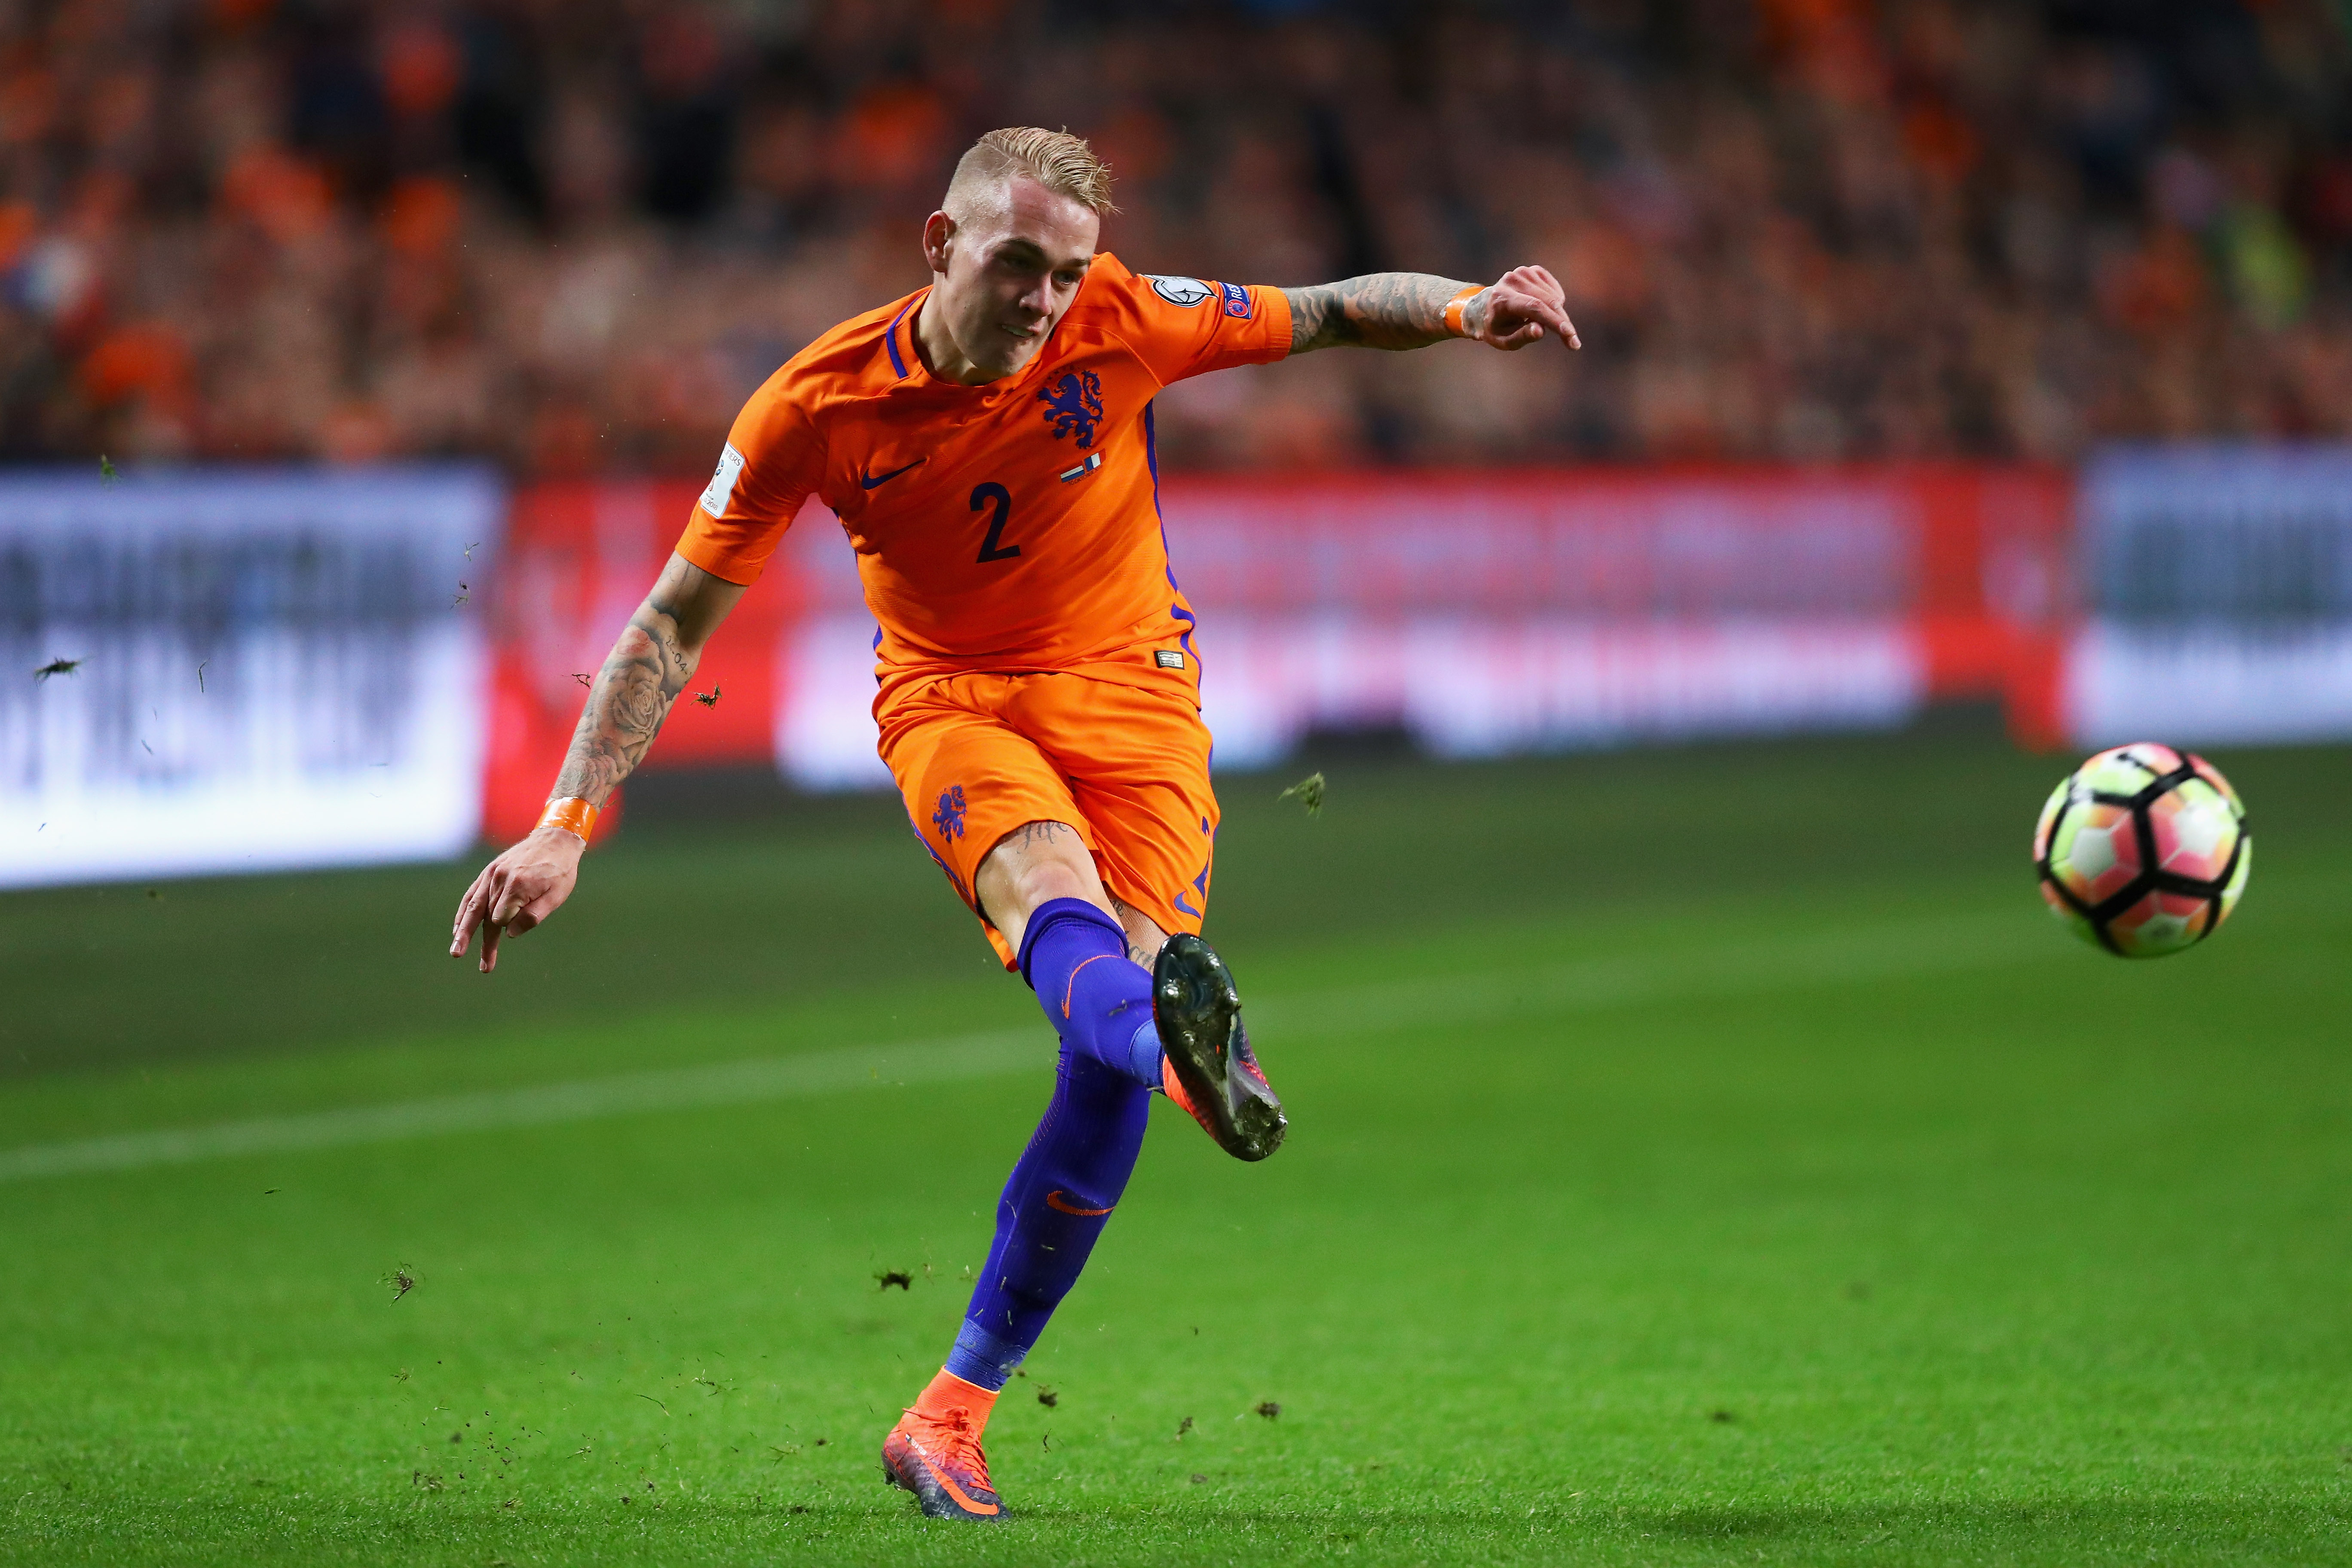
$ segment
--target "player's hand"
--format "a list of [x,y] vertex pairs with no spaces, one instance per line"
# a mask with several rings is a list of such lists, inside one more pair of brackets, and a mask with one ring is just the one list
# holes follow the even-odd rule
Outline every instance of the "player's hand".
[[1480,297],[1474,297],[1473,305],[1484,306],[1475,316],[1473,337],[1504,351],[1515,351],[1550,334],[1571,349],[1581,349],[1580,339],[1565,309],[1565,293],[1559,282],[1543,267],[1529,265],[1512,268]]
[[501,935],[520,936],[546,920],[568,897],[576,883],[579,861],[586,845],[575,835],[558,827],[540,827],[499,856],[477,878],[457,908],[450,951],[452,958],[464,956],[478,926],[483,933],[478,970],[485,974],[495,970]]

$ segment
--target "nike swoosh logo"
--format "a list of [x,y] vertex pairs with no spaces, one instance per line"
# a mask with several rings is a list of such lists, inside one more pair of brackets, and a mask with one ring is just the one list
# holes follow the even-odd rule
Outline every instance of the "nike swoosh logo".
[[924,1465],[933,1480],[961,1506],[971,1513],[994,1516],[1002,1510],[1000,1505],[978,1500],[963,1489],[953,1476],[916,1441],[909,1437],[908,1445]]
[[861,476],[861,483],[864,489],[870,490],[896,478],[926,462],[929,458],[919,458],[905,466],[878,476]]
[[1111,1207],[1093,1208],[1078,1206],[1066,1200],[1064,1193],[1059,1189],[1049,1191],[1045,1200],[1048,1206],[1056,1211],[1078,1216],[1096,1217],[1106,1215],[1114,1211]]

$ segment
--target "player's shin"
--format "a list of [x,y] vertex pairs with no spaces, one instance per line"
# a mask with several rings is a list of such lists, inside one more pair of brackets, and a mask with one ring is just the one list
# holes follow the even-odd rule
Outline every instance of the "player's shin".
[[1162,1053],[1152,1016],[1151,973],[1128,957],[1125,933],[1114,917],[1082,899],[1055,899],[1039,905],[1027,921],[1018,957],[1019,966],[1060,1038],[1072,1048],[1150,1089],[1162,1086]]
[[1055,1095],[1039,1127],[1012,1173],[1000,1202],[995,1237],[945,1370],[982,1390],[1000,1390],[1038,1339],[1055,1308],[1075,1283],[1132,1172],[1148,1123],[1149,1096],[1125,1076],[1066,1046],[1061,1056]]

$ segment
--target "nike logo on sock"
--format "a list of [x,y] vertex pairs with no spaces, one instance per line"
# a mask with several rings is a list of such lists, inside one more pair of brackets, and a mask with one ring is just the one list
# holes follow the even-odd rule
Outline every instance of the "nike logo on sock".
[[1078,1206],[1066,1199],[1061,1189],[1050,1190],[1045,1200],[1049,1207],[1062,1213],[1086,1217],[1097,1217],[1106,1215],[1113,1212],[1112,1207],[1093,1208]]
[[861,485],[866,489],[870,490],[927,461],[928,458],[917,459],[913,462],[879,476],[861,475]]

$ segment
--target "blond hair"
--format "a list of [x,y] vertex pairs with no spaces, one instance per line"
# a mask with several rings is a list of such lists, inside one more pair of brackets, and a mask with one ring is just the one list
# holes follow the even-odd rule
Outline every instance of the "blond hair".
[[993,130],[982,135],[959,160],[943,205],[951,207],[978,190],[1016,174],[1028,176],[1048,190],[1076,202],[1100,216],[1115,215],[1118,210],[1110,199],[1111,171],[1084,139],[1065,131],[1049,131],[1036,126]]

